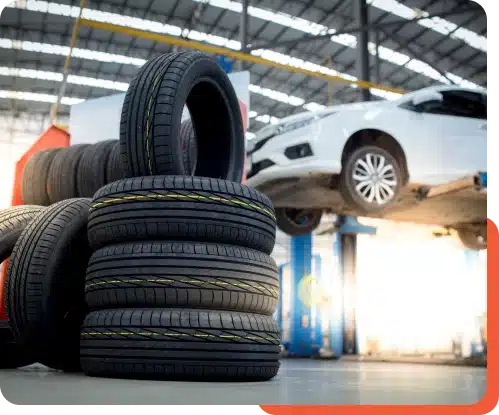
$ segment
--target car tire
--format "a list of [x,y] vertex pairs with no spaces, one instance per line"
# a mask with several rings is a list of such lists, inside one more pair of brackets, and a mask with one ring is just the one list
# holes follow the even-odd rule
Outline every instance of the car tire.
[[275,243],[275,216],[272,204],[268,198],[254,189],[229,181],[206,178],[181,176],[151,176],[121,180],[107,185],[99,190],[94,196],[90,210],[88,234],[90,243],[93,248],[99,248],[106,245],[126,242],[150,240],[177,240],[221,243],[247,247],[271,254]]
[[87,146],[84,150],[79,163],[78,164],[77,181],[78,191],[78,197],[86,197],[90,198],[102,187],[106,184],[106,175],[107,165],[111,150],[116,141],[114,140],[107,140]]
[[482,250],[487,249],[487,230],[484,225],[483,229],[461,228],[457,230],[458,235],[461,242],[465,248],[472,250]]
[[192,122],[189,118],[182,123],[180,130],[181,144],[183,153],[184,163],[185,169],[188,175],[194,175],[195,172],[198,154],[197,153],[197,141],[195,132],[193,126]]
[[282,208],[276,208],[276,213],[277,227],[286,234],[292,236],[299,236],[311,233],[319,226],[322,216],[322,209],[304,209]]
[[61,148],[54,148],[40,151],[31,156],[24,167],[22,177],[22,196],[23,204],[28,205],[48,206],[50,202],[49,196],[47,192],[47,181],[50,167],[54,158]]
[[22,232],[34,217],[45,209],[45,208],[41,206],[21,205],[0,210],[0,264],[8,258],[12,252],[14,246]]
[[270,256],[252,249],[209,243],[151,241],[108,246],[94,252],[88,264],[85,287],[86,301],[90,309],[152,307],[178,307],[212,309],[258,313],[264,315],[272,315],[276,310],[279,286],[276,264]]
[[56,203],[37,214],[24,230],[16,243],[9,260],[5,285],[6,311],[16,341],[32,353],[36,361],[52,368],[69,371],[79,370],[79,329],[87,311],[84,301],[84,284],[85,272],[91,252],[88,244],[86,230],[88,211],[90,199],[71,199]]
[[[0,262],[4,268],[5,262],[11,254],[16,242],[24,229],[35,216],[45,209],[44,207],[23,205],[0,210]],[[14,368],[28,365],[36,361],[30,356],[29,351],[14,341],[11,329],[7,322],[0,325],[0,369]],[[4,281],[0,279],[0,306],[3,311],[5,298],[4,291]]]
[[87,144],[80,144],[65,148],[58,152],[55,156],[50,167],[47,183],[47,190],[50,202],[55,203],[64,200],[77,197],[78,191],[77,181],[78,171],[78,165],[85,150],[89,145]]
[[[381,148],[374,146],[366,146],[358,149],[348,156],[344,163],[340,177],[339,189],[342,196],[346,203],[352,208],[364,213],[374,213],[383,211],[397,201],[403,181],[402,171],[395,157],[387,151]],[[372,184],[378,179],[377,188]],[[360,178],[366,178],[366,180],[360,180]]]
[[184,309],[117,309],[91,312],[86,318],[81,331],[81,366],[86,375],[97,376],[135,378],[169,378],[191,380],[259,381],[272,379],[277,373],[279,368],[280,335],[277,325],[272,317],[253,314],[232,312]]
[[121,161],[121,149],[119,141],[117,140],[110,150],[110,154],[107,162],[106,177],[106,184],[108,184],[124,178],[123,168]]
[[126,94],[122,110],[120,138],[123,168],[126,177],[135,177],[153,175],[191,175],[185,165],[181,147],[180,132],[182,112],[186,103],[197,135],[197,142],[199,153],[203,157],[197,157],[195,176],[219,178],[241,183],[243,173],[245,140],[242,118],[238,98],[227,75],[215,60],[199,52],[188,51],[158,56],[145,64],[132,81]]

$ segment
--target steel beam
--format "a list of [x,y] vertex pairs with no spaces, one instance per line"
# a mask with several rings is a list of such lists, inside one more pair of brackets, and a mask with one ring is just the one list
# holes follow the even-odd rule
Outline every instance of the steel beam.
[[380,71],[381,64],[381,60],[379,54],[380,39],[379,36],[379,30],[376,30],[374,33],[375,40],[374,41],[376,47],[375,52],[375,60],[374,71],[375,73],[374,78],[376,83],[379,83],[381,78]]
[[[357,33],[357,56],[356,67],[357,77],[363,81],[368,82],[370,81],[370,68],[369,61],[368,38],[368,31],[362,30]],[[366,0],[356,0],[355,5],[355,16],[359,27],[367,27],[369,23],[368,8]],[[360,92],[360,101],[370,101],[371,96],[369,89],[362,89]]]
[[367,32],[399,25],[404,25],[412,23],[416,23],[421,20],[435,18],[433,17],[443,18],[464,13],[482,10],[478,7],[469,6],[457,9],[455,9],[425,17],[420,17],[412,19],[403,19],[369,25],[364,26],[358,25],[353,26],[331,33],[322,33],[318,35],[311,35],[301,36],[297,38],[280,42],[268,42],[249,46],[248,51],[260,49],[275,49],[281,47],[293,47],[299,44],[328,38],[328,37],[345,34],[353,34],[359,32]]
[[387,86],[379,85],[359,80],[355,81],[341,77],[321,73],[276,62],[246,53],[244,53],[230,49],[195,41],[188,40],[173,36],[160,34],[113,24],[100,22],[86,19],[81,19],[81,25],[97,29],[120,33],[132,36],[170,44],[191,49],[199,50],[209,54],[229,56],[235,59],[277,68],[294,72],[331,81],[339,82],[351,85],[355,85],[360,88],[373,88],[403,94],[407,91],[400,89]]
[[[249,0],[242,0],[242,8],[240,24],[240,36],[241,50],[243,53],[247,53],[248,37],[248,31],[249,33],[248,27],[249,23],[248,12]],[[242,72],[246,66],[245,61],[240,61],[240,68]]]
[[63,79],[60,86],[56,102],[51,109],[51,120],[52,124],[56,124],[58,111],[61,103],[62,98],[64,95],[66,88],[73,48],[75,47],[77,41],[80,23],[83,9],[85,8],[86,0],[80,0],[80,7],[78,16],[74,23],[70,45],[70,49],[68,55],[66,56],[63,73]]
[[387,38],[391,39],[398,44],[399,48],[408,52],[409,52],[409,55],[416,59],[417,59],[433,68],[436,71],[442,76],[448,80],[452,84],[456,83],[450,79],[443,70],[439,69],[436,62],[431,62],[424,57],[423,54],[416,50],[409,40],[409,41],[402,39],[397,35],[393,33],[389,33],[386,29],[381,29],[381,31]]

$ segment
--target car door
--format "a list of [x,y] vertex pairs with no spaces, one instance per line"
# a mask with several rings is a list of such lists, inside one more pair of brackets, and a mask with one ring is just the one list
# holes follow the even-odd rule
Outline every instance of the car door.
[[433,151],[430,157],[435,164],[431,177],[427,177],[431,184],[444,183],[467,175],[486,170],[486,140],[487,128],[486,95],[482,93],[459,89],[439,91],[443,97],[442,101],[433,101],[425,102],[413,109],[417,114],[415,118],[416,122],[415,126],[420,134],[424,136],[423,140],[427,143],[426,151]]

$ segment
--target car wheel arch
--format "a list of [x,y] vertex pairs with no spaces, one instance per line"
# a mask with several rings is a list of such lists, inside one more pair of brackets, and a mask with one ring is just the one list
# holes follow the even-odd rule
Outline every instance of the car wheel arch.
[[374,145],[387,151],[395,157],[403,171],[404,179],[404,184],[407,184],[409,180],[409,175],[407,159],[404,149],[397,139],[390,134],[384,131],[376,129],[363,129],[357,131],[350,136],[344,145],[341,158],[341,164],[344,165],[349,155],[361,147],[369,145]]

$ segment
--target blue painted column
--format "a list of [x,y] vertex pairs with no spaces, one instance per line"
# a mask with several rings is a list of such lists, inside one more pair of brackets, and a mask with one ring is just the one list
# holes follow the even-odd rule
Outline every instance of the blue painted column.
[[322,268],[322,260],[320,254],[313,254],[313,275],[316,279],[319,290],[317,294],[322,297],[317,298],[313,307],[312,311],[314,315],[314,318],[312,322],[312,337],[311,339],[313,347],[318,350],[323,347],[323,342],[322,321],[324,308],[322,305],[323,300],[322,296],[323,294],[322,289],[323,285]]
[[331,301],[332,304],[329,324],[329,346],[334,355],[335,356],[340,357],[343,353],[343,344],[344,326],[343,322],[344,318],[343,293],[343,280],[341,267],[342,247],[340,233],[335,233],[332,235],[333,239],[333,246],[334,268],[333,275],[329,276],[332,280],[333,291]]
[[359,354],[358,346],[356,312],[356,290],[357,234],[376,234],[376,228],[360,224],[355,217],[347,217],[339,216],[337,224],[338,230],[335,235],[335,240],[334,251],[338,259],[339,273],[341,281],[342,305],[341,315],[338,319],[341,323],[341,336],[337,335],[335,339],[335,347],[339,347],[337,342],[341,340],[341,346],[342,354]]
[[290,264],[291,268],[291,311],[289,351],[290,355],[299,356],[312,356],[318,352],[313,346],[311,320],[311,308],[300,299],[300,289],[304,279],[312,274],[312,235],[308,234],[291,238],[291,260]]

